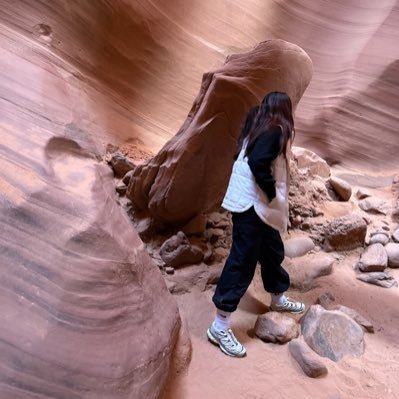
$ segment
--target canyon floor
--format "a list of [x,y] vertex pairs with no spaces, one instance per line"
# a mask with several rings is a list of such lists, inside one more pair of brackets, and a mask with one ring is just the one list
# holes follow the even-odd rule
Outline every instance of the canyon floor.
[[[187,371],[171,377],[164,399],[192,399],[209,398],[256,399],[267,398],[276,399],[297,398],[340,399],[349,398],[374,399],[378,398],[399,399],[399,338],[398,334],[399,316],[397,309],[399,291],[397,287],[388,289],[368,284],[356,279],[353,267],[358,260],[361,249],[339,253],[340,259],[335,265],[331,275],[318,278],[316,286],[308,292],[289,291],[290,296],[304,302],[309,308],[322,293],[329,292],[333,294],[337,303],[353,308],[372,322],[375,334],[365,334],[365,353],[359,357],[347,356],[337,363],[324,358],[329,375],[316,379],[308,378],[288,352],[287,344],[266,343],[255,337],[253,328],[258,315],[268,311],[269,297],[262,289],[260,280],[256,276],[232,318],[232,328],[247,350],[247,357],[240,359],[228,357],[207,341],[206,330],[215,315],[212,300],[214,285],[203,291],[193,289],[190,293],[175,296],[182,317],[187,323],[192,343],[192,359]],[[331,171],[335,174],[344,174],[359,188],[363,186],[387,200],[392,197],[391,188],[392,174],[371,175],[364,171],[346,170],[342,168]],[[339,216],[350,211],[350,203],[336,202],[326,208],[324,218]],[[391,269],[392,275],[399,281],[399,269]],[[372,215],[373,220],[382,216]]]

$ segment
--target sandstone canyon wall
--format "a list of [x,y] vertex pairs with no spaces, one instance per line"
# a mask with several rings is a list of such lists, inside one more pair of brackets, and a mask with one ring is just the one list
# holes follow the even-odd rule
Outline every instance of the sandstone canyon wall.
[[[98,86],[48,45],[52,34],[44,24],[33,28],[38,41],[32,40],[26,32],[14,31],[12,25],[1,25],[0,112],[0,350],[0,395],[1,399],[40,398],[159,398],[170,369],[180,328],[180,319],[177,305],[167,289],[160,272],[148,255],[143,244],[116,200],[112,172],[101,160],[101,139],[108,126],[100,108],[107,104],[112,115],[112,97],[96,95]],[[8,15],[29,2],[1,3],[2,22],[26,17],[29,22],[29,13]],[[116,114],[125,112],[120,105]]]
[[[68,88],[62,92],[64,112],[72,119],[79,120],[79,126],[90,127],[102,141],[122,142],[137,140],[156,150],[178,131],[199,89],[202,73],[222,65],[227,54],[246,51],[257,43],[267,39],[278,38],[297,44],[309,54],[314,63],[314,78],[297,111],[298,144],[312,148],[334,162],[396,166],[399,143],[397,132],[399,102],[397,73],[399,53],[399,6],[397,0],[351,0],[338,2],[273,0],[240,2],[223,0],[188,2],[184,0],[164,1],[159,0],[82,2],[74,1],[43,2],[2,0],[0,14],[3,25],[2,36],[13,53],[32,60],[32,54],[39,52],[31,44],[36,42],[65,61],[66,65],[60,66],[58,62],[43,60],[46,69],[60,77],[61,85]],[[94,92],[84,103],[71,88],[75,82],[88,84]]]
[[[274,38],[282,39],[300,46],[308,53],[314,63],[314,78],[297,110],[298,144],[310,147],[331,161],[355,165],[364,164],[378,168],[397,166],[399,143],[397,132],[399,100],[397,75],[399,52],[399,4],[397,0],[298,1],[284,0],[252,0],[243,2],[226,0],[187,1],[183,0],[164,1],[158,0],[81,2],[77,1],[38,2],[26,0],[13,1],[1,0],[2,39],[11,52],[32,62],[40,51],[47,49],[67,63],[61,65],[42,56],[43,67],[60,80],[58,93],[51,87],[41,107],[48,106],[47,102],[63,101],[64,119],[75,120],[81,128],[88,128],[105,143],[109,141],[120,143],[137,139],[156,151],[179,130],[199,90],[202,74],[220,66],[228,54],[246,51],[259,42]],[[89,86],[90,95],[83,100],[73,88],[84,83]],[[33,42],[41,44],[41,50],[34,48]]]
[[[284,39],[305,49],[313,61],[314,78],[297,109],[298,143],[307,145],[334,162],[358,164],[365,162],[375,168],[397,166],[398,142],[398,5],[396,0],[349,0],[344,2],[251,0],[243,2],[222,0],[187,1],[183,0],[161,1],[68,1],[0,0],[0,210],[1,236],[0,259],[0,336],[2,359],[0,366],[0,392],[4,398],[56,397],[61,398],[158,398],[169,369],[171,355],[180,325],[177,307],[129,222],[114,201],[111,175],[98,159],[106,143],[140,142],[157,151],[179,130],[199,90],[203,72],[219,69],[228,54],[248,51],[256,44],[272,38]],[[254,99],[249,95],[238,99],[241,113]],[[309,77],[306,73],[301,88],[306,87]]]
[[1,399],[40,398],[158,398],[168,375],[180,327],[180,318],[176,303],[167,290],[161,274],[150,258],[129,220],[115,200],[115,190],[111,171],[75,140],[55,135],[41,125],[27,131],[3,125],[1,129],[0,214],[0,359],[0,395]]

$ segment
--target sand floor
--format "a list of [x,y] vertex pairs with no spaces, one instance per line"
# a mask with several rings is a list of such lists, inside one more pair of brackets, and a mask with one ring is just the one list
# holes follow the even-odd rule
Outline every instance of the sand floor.
[[[270,300],[268,295],[263,291],[258,274],[232,317],[232,327],[238,338],[247,348],[247,357],[240,359],[225,356],[218,348],[207,341],[206,330],[214,315],[214,307],[211,300],[214,286],[203,292],[194,288],[191,293],[175,296],[179,305],[182,318],[187,322],[192,344],[192,359],[188,369],[178,375],[172,375],[164,399],[197,399],[208,398],[221,399],[225,398],[238,399],[285,399],[289,398],[302,399],[344,399],[349,398],[372,399],[399,399],[399,288],[382,288],[356,280],[353,266],[359,258],[360,250],[347,253],[341,253],[342,259],[336,262],[332,274],[318,279],[315,287],[307,293],[289,291],[289,295],[304,302],[308,306],[312,305],[321,294],[329,290],[335,297],[335,302],[353,308],[372,322],[375,329],[375,334],[365,333],[365,353],[359,357],[348,356],[336,363],[325,358],[328,375],[318,379],[312,379],[306,376],[289,353],[287,344],[282,345],[266,343],[255,337],[253,329],[257,316],[265,312]],[[391,192],[387,187],[372,187],[375,192],[379,191],[381,196],[389,199]],[[392,274],[399,282],[399,269],[391,269]],[[331,207],[331,214],[341,213]]]

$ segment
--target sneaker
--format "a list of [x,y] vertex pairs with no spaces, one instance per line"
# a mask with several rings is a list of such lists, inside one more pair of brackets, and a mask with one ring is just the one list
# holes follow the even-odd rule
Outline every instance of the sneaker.
[[227,355],[234,357],[244,357],[246,354],[246,350],[239,342],[234,335],[231,329],[223,330],[216,330],[212,324],[207,331],[207,335],[210,342],[214,344],[219,346],[222,351]]
[[290,300],[287,296],[285,303],[281,305],[279,304],[273,304],[269,307],[272,311],[283,312],[288,312],[292,313],[297,314],[304,312],[305,308],[305,306],[303,303]]

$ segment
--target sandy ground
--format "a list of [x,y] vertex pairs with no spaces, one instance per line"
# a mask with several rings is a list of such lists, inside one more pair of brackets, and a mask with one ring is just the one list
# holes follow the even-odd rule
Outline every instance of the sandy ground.
[[[337,303],[353,308],[372,322],[375,329],[375,334],[365,333],[365,353],[359,357],[348,356],[336,363],[325,358],[329,375],[318,379],[308,378],[288,352],[288,346],[263,342],[254,336],[253,327],[258,315],[267,311],[270,298],[262,289],[259,277],[255,278],[232,318],[232,327],[240,341],[246,346],[248,355],[242,359],[228,357],[206,340],[206,329],[213,319],[214,309],[211,299],[214,286],[203,292],[194,289],[191,293],[175,297],[179,305],[182,318],[187,321],[193,348],[191,363],[185,372],[171,377],[164,399],[230,398],[235,399],[292,398],[343,399],[348,398],[375,399],[379,398],[394,399],[399,398],[399,314],[397,306],[399,299],[399,288],[387,289],[367,284],[356,279],[353,265],[357,262],[361,249],[343,254],[342,260],[336,263],[332,274],[318,279],[315,288],[306,293],[290,291],[288,295],[304,302],[308,306],[312,305],[321,294],[328,291],[334,295]],[[330,216],[344,214],[351,211],[353,204],[338,203],[330,208]],[[373,183],[372,191],[387,199],[391,197],[390,187]],[[399,269],[391,269],[392,274],[399,282]]]
[[[213,317],[214,309],[211,299],[214,289],[203,292],[194,291],[189,294],[176,297],[183,318],[188,322],[193,348],[192,361],[186,373],[173,379],[165,395],[165,399],[236,398],[254,399],[269,398],[318,398],[322,399],[355,398],[399,398],[399,338],[398,334],[399,318],[396,303],[399,299],[399,288],[386,289],[364,283],[357,280],[351,267],[356,260],[355,256],[348,256],[342,264],[337,264],[332,275],[320,278],[318,287],[307,293],[288,292],[293,297],[305,302],[307,306],[313,304],[318,296],[326,291],[332,292],[338,303],[354,308],[372,322],[375,328],[375,334],[365,334],[366,350],[360,358],[347,357],[337,363],[324,359],[329,371],[326,377],[318,379],[311,379],[306,376],[289,354],[287,345],[267,344],[253,336],[253,327],[258,315],[266,312],[269,301],[268,295],[260,293],[255,284],[251,286],[233,317],[232,327],[240,341],[246,346],[248,354],[246,358],[238,359],[227,357],[216,347],[210,344],[207,340],[205,332]],[[399,271],[394,269],[393,274],[399,280]]]

